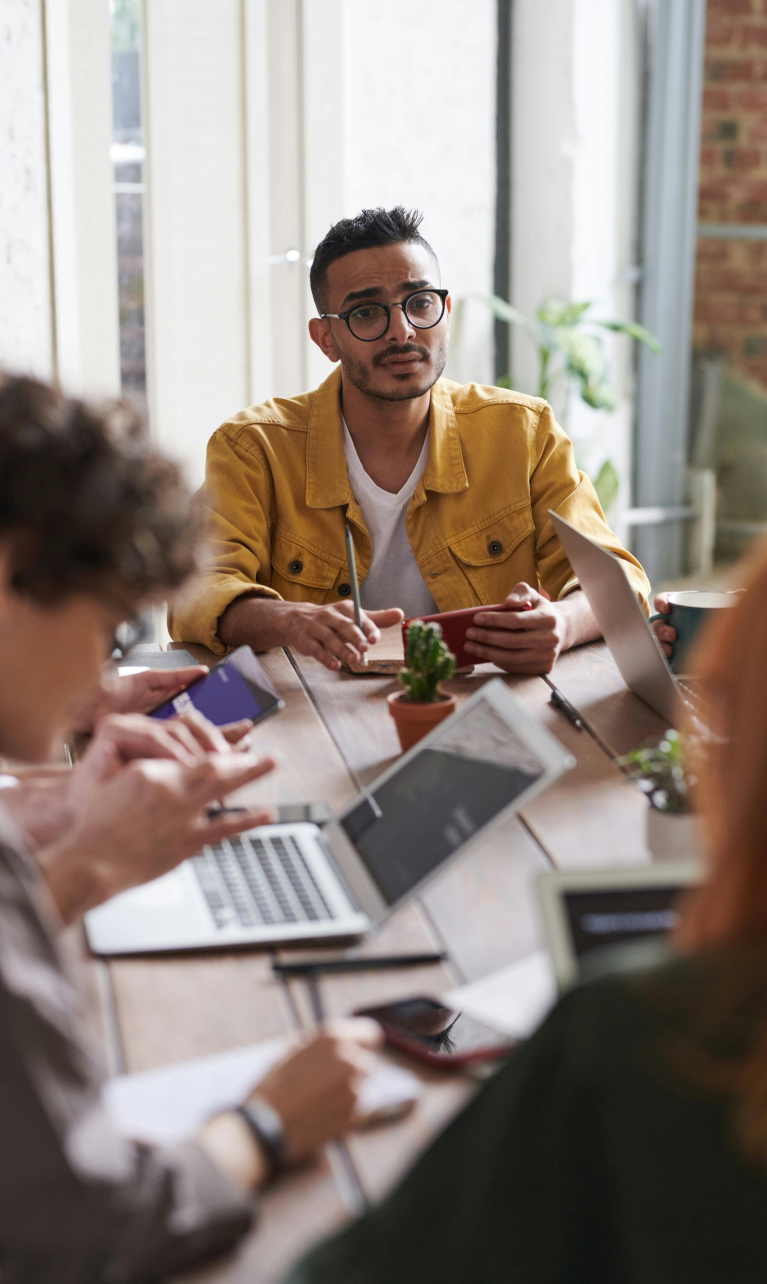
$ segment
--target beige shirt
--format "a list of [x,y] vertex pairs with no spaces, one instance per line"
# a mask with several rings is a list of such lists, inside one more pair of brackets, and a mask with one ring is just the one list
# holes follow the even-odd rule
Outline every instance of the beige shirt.
[[124,1141],[115,1131],[100,1101],[101,1074],[85,1047],[77,994],[66,974],[55,940],[56,927],[37,870],[7,814],[0,804],[0,1139],[0,1280],[12,1284],[141,1284],[175,1273],[233,1245],[252,1223],[253,1205],[194,1143],[171,1149],[154,1149]]

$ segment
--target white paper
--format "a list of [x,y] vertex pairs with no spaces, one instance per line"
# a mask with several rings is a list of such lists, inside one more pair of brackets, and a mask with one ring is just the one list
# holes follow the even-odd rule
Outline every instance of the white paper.
[[455,989],[444,996],[446,1002],[518,1039],[529,1038],[556,1001],[557,993],[555,979],[549,958],[545,950],[538,950],[512,964],[477,981]]
[[[276,1039],[225,1053],[175,1064],[131,1075],[120,1075],[103,1085],[103,1099],[118,1132],[132,1139],[154,1144],[173,1145],[194,1135],[212,1114],[242,1103],[258,1082],[291,1046],[286,1040]],[[417,1099],[420,1083],[409,1071],[380,1061],[361,1086],[357,1111],[364,1117]]]

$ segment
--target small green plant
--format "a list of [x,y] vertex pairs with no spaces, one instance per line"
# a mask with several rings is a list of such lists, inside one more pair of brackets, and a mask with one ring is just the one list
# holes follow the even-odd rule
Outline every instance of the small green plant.
[[398,679],[407,690],[409,699],[415,702],[433,702],[439,697],[439,682],[450,678],[455,670],[455,658],[443,641],[441,626],[435,622],[426,624],[416,619],[407,629],[406,666],[399,672]]
[[[523,329],[536,351],[539,365],[536,395],[550,402],[558,386],[564,384],[566,393],[573,384],[585,403],[595,409],[615,409],[616,397],[611,384],[608,363],[599,330],[620,334],[643,343],[656,355],[662,350],[659,340],[639,323],[597,319],[587,315],[593,306],[592,302],[565,303],[554,299],[544,299],[532,319],[498,296],[478,296],[490,309],[495,318]],[[619,488],[619,477],[613,461],[607,458],[593,481],[596,492],[604,511],[608,511],[616,500]],[[513,388],[513,377],[508,374],[496,380],[499,386]]]
[[650,803],[655,809],[665,812],[679,814],[689,812],[691,808],[690,791],[695,782],[685,763],[685,745],[678,731],[668,729],[658,747],[644,746],[618,759],[618,764],[625,769],[642,791],[648,795]]

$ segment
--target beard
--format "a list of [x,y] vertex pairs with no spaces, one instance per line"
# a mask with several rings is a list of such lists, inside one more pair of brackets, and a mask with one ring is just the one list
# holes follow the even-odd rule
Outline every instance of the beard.
[[429,349],[413,343],[398,345],[374,356],[371,364],[373,369],[380,368],[388,357],[395,355],[417,354],[428,362],[428,367],[417,379],[417,384],[404,381],[413,379],[413,375],[398,376],[403,380],[401,387],[383,390],[373,386],[373,372],[367,364],[347,354],[342,355],[341,362],[344,376],[355,387],[369,397],[389,401],[414,399],[423,396],[442,375],[447,359],[447,341],[433,352]]

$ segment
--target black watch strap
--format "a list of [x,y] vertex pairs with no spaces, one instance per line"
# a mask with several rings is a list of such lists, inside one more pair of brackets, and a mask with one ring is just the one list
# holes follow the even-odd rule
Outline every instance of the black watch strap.
[[247,1102],[237,1107],[237,1111],[244,1120],[267,1158],[270,1177],[276,1177],[285,1167],[288,1159],[286,1137],[280,1116],[268,1103],[254,1096]]

